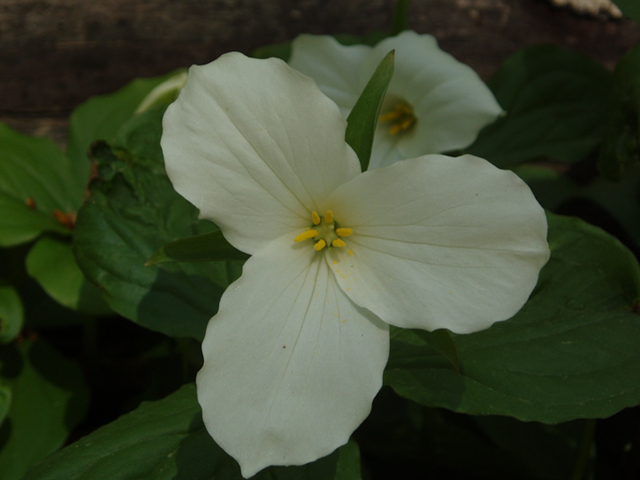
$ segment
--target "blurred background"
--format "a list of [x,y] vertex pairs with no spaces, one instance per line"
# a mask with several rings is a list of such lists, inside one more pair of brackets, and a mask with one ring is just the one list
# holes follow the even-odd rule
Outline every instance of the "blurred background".
[[[344,33],[359,35],[375,30],[388,30],[396,0],[95,0],[0,0],[0,120],[25,133],[48,137],[64,148],[68,116],[72,109],[91,96],[111,92],[137,77],[155,76],[180,67],[210,62],[224,52],[235,50],[248,54],[261,45],[289,40],[301,33],[327,34]],[[611,69],[624,52],[640,42],[640,25],[629,20],[617,19],[603,13],[595,16],[577,13],[570,8],[553,5],[550,0],[414,0],[410,5],[410,27],[420,33],[431,33],[438,39],[442,48],[474,68],[486,81],[505,58],[525,46],[548,41],[587,53]]]

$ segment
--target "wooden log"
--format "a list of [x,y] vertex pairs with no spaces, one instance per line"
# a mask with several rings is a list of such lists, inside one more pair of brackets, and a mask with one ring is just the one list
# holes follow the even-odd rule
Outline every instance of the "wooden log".
[[[28,133],[44,134],[63,144],[67,117],[72,109],[90,96],[113,91],[134,78],[161,74],[176,68],[209,62],[224,52],[235,50],[247,53],[262,45],[289,40],[301,33],[327,34],[346,33],[360,35],[373,30],[386,30],[390,27],[395,1],[391,0],[180,0],[95,0],[1,0],[0,8],[0,120]],[[524,46],[545,42],[552,42],[586,52],[611,69],[625,51],[640,42],[640,27],[630,20],[614,20],[602,15],[596,18],[578,15],[568,9],[556,8],[544,0],[414,0],[410,6],[410,27],[416,31],[435,35],[444,49],[471,66],[484,78],[488,78],[503,60]]]

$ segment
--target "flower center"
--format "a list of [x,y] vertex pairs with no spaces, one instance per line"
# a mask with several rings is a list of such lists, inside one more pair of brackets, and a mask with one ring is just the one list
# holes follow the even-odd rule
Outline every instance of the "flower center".
[[405,131],[411,128],[417,120],[414,114],[412,106],[406,102],[400,101],[389,111],[379,117],[379,121],[383,123],[390,123],[389,131],[390,135],[395,135],[402,131]]
[[338,247],[346,247],[346,244],[342,237],[347,237],[353,233],[353,229],[339,227],[335,221],[331,210],[327,210],[322,219],[317,212],[312,211],[312,227],[295,237],[293,241],[298,242],[314,239],[314,250],[319,251],[325,248]]

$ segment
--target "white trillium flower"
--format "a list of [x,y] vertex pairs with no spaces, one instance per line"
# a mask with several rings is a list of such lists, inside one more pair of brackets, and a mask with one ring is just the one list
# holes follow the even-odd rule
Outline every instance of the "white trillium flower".
[[389,349],[388,324],[406,328],[447,329],[459,333],[475,332],[514,315],[526,301],[549,254],[545,214],[526,185],[515,175],[474,156],[452,158],[432,154],[361,174],[358,158],[344,140],[346,124],[335,103],[321,93],[313,81],[278,60],[251,60],[238,53],[229,53],[208,65],[191,67],[186,85],[164,116],[162,143],[167,171],[176,190],[199,209],[201,217],[216,222],[231,245],[252,255],[244,266],[242,277],[228,287],[221,300],[218,313],[210,320],[203,343],[204,365],[196,380],[205,425],[219,446],[239,461],[244,478],[270,465],[302,465],[328,454],[345,443],[370,412],[372,401],[380,388]]
[[369,169],[388,166],[399,160],[435,153],[439,153],[461,149],[473,143],[482,128],[495,120],[503,112],[489,89],[471,68],[439,49],[436,39],[430,35],[419,35],[411,31],[404,31],[397,36],[385,39],[373,47],[362,45],[343,46],[332,36],[301,35],[292,42],[292,52],[289,65],[315,80],[322,92],[337,103],[345,120],[378,65],[388,52],[395,49],[395,71],[387,91],[376,133]]

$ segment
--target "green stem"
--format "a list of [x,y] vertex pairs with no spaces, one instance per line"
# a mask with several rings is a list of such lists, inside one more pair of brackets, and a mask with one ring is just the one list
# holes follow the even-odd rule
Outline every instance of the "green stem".
[[596,429],[597,419],[589,419],[585,421],[585,425],[578,453],[572,474],[571,480],[584,480],[586,470],[589,462]]
[[409,0],[398,0],[394,14],[391,30],[391,36],[397,35],[401,32],[409,29],[408,24],[408,12]]

